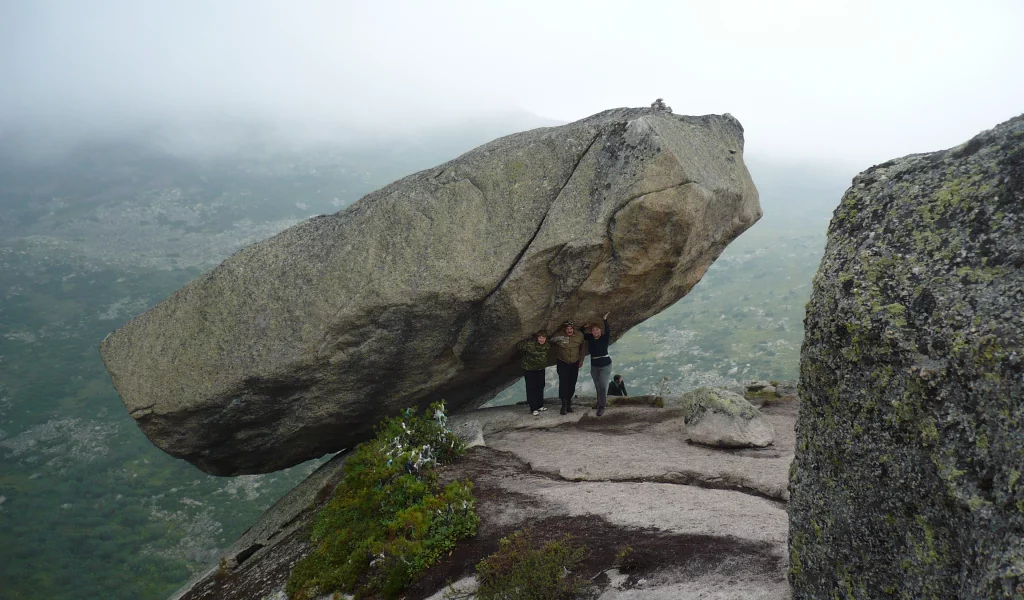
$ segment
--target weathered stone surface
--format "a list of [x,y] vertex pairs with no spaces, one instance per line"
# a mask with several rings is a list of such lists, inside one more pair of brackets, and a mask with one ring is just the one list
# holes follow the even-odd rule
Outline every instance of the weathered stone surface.
[[[331,498],[335,488],[344,478],[344,466],[349,454],[341,453],[325,463],[266,510],[252,526],[221,555],[224,561],[224,568],[219,562],[196,574],[167,600],[181,600],[185,598],[262,598],[272,590],[283,586],[290,573],[296,554],[305,555],[309,550],[308,529],[317,512]],[[225,568],[230,572],[245,571],[244,585],[236,585],[222,581]]]
[[801,361],[801,408],[790,504],[792,578],[796,598],[1024,598],[1024,327],[1024,117],[1018,117],[947,151],[905,157],[874,167],[855,178],[831,221],[828,243],[809,302]]
[[780,501],[788,501],[787,474],[793,455],[793,427],[797,402],[786,402],[766,409],[765,416],[778,431],[778,439],[771,447],[727,450],[686,442],[683,409],[631,406],[610,408],[598,419],[590,408],[562,416],[555,413],[536,418],[523,411],[509,411],[503,408],[483,409],[452,417],[451,424],[475,417],[483,426],[483,437],[487,447],[512,452],[529,463],[533,471],[573,481],[615,481],[638,480],[734,490]]
[[692,442],[706,445],[729,448],[754,447],[764,447],[773,443],[775,434],[772,424],[761,415],[760,411],[742,396],[726,390],[702,387],[682,395],[678,400],[686,416],[686,429],[685,434]]
[[758,392],[771,385],[768,381],[763,381],[759,380],[751,382],[746,385],[746,390],[749,392]]
[[[790,597],[787,573],[785,498],[787,475],[793,452],[793,430],[798,404],[789,400],[767,408],[765,414],[777,427],[780,439],[771,449],[725,450],[685,443],[680,433],[684,428],[682,410],[640,406],[612,407],[599,419],[586,407],[564,417],[550,410],[537,419],[521,406],[495,407],[453,415],[447,423],[456,431],[465,426],[480,432],[489,447],[477,447],[439,471],[442,482],[470,477],[481,521],[476,537],[460,542],[452,556],[422,575],[401,596],[410,600],[441,598],[447,583],[472,575],[479,560],[497,549],[498,539],[528,525],[558,538],[564,532],[589,548],[585,576],[594,578],[602,598],[754,598],[783,600]],[[268,511],[226,555],[229,572],[218,574],[216,564],[173,596],[171,600],[283,600],[283,589],[292,565],[310,551],[303,529],[312,519],[313,511],[295,509],[324,496],[309,491],[326,489],[334,480],[343,458],[338,456]],[[629,581],[605,581],[597,574],[612,567],[616,556],[626,544],[632,548],[640,568]],[[244,561],[236,559],[249,553],[255,542],[262,546]]]
[[270,472],[365,440],[381,417],[443,398],[453,410],[485,401],[520,375],[514,343],[540,328],[553,329],[565,319],[588,320],[610,310],[614,315],[616,337],[685,296],[727,244],[761,216],[757,194],[742,160],[742,126],[731,116],[686,117],[649,109],[616,109],[561,127],[534,130],[498,139],[443,165],[410,176],[374,192],[339,214],[314,218],[245,249],[109,336],[101,346],[102,357],[128,410],[155,445],[214,474]]

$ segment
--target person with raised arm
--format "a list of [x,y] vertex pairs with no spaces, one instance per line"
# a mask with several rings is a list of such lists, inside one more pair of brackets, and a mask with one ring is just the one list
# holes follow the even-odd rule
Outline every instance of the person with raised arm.
[[584,326],[584,336],[590,356],[591,374],[595,385],[597,397],[597,417],[603,416],[607,403],[607,394],[611,375],[612,361],[609,355],[608,348],[611,333],[608,322],[608,317],[610,313],[606,313],[603,318],[603,328],[596,323]]

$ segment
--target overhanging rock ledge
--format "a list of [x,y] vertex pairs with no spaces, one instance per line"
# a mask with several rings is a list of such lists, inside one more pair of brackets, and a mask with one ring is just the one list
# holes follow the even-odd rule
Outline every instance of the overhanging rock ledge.
[[729,243],[761,217],[758,195],[743,161],[743,128],[731,115],[681,116],[645,108],[610,110],[564,126],[532,130],[495,140],[444,164],[393,182],[337,214],[313,218],[241,251],[106,338],[101,354],[129,413],[158,447],[215,475],[270,472],[367,440],[376,422],[407,407],[444,399],[453,411],[481,403],[520,376],[514,343],[540,327],[552,330],[565,319],[587,320],[612,311],[616,337],[685,296]]

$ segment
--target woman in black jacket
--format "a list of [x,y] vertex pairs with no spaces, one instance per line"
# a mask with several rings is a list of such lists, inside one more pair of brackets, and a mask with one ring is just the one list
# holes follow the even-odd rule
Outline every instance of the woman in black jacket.
[[597,395],[597,416],[603,416],[607,401],[607,391],[611,376],[611,359],[608,353],[608,346],[610,342],[610,330],[607,318],[610,313],[606,313],[603,318],[603,328],[596,324],[585,327],[584,338],[587,343],[587,350],[591,357],[591,374],[594,381]]

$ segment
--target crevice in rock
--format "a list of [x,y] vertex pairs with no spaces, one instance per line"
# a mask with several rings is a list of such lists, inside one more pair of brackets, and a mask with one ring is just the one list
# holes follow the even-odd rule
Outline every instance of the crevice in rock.
[[138,407],[132,410],[129,414],[134,418],[138,418],[137,415],[141,415],[145,411],[149,411],[155,408],[156,404],[152,404],[144,406]]
[[485,305],[490,301],[491,297],[499,291],[514,271],[542,229],[550,212],[552,207],[565,188],[572,180],[579,166],[601,134],[597,133],[576,160],[569,175],[554,195],[551,203],[546,209],[535,230],[529,239],[515,258],[504,275],[494,288],[490,291],[484,299],[481,305]]
[[258,551],[265,546],[262,544],[256,543],[246,548],[240,552],[234,557],[238,565],[240,565],[250,558]]
[[779,497],[766,492],[745,486],[741,483],[732,483],[725,481],[717,481],[710,479],[706,479],[691,473],[668,473],[661,476],[650,478],[642,478],[615,480],[615,482],[622,482],[641,483],[645,482],[692,486],[707,489],[711,489],[735,492],[761,498],[768,501],[782,510],[786,510],[787,501]]
[[689,180],[659,189],[637,194],[631,196],[620,206],[614,210],[608,220],[606,231],[606,236],[609,242],[611,254],[611,260],[616,261],[618,258],[613,235],[616,227],[616,219],[619,212],[628,206],[634,201],[645,196],[692,184],[701,185],[697,182]]
[[666,473],[662,475],[649,477],[632,477],[609,479],[574,479],[565,477],[560,474],[534,468],[532,464],[527,464],[530,473],[548,480],[569,483],[653,483],[692,486],[704,489],[711,489],[735,492],[761,498],[770,502],[778,508],[785,510],[787,505],[787,501],[779,497],[757,489],[745,486],[740,482],[732,482],[718,478],[709,479],[695,473],[679,472]]

